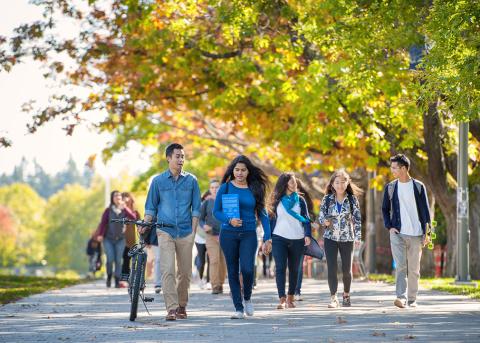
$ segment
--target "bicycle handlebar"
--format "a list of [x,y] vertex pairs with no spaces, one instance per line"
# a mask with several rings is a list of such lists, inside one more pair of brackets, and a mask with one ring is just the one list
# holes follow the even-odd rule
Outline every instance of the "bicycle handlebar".
[[174,225],[165,223],[146,222],[142,220],[133,220],[126,218],[123,218],[119,219],[111,219],[110,222],[116,222],[124,224],[134,224],[140,226],[148,227],[152,228],[161,227],[167,227],[174,228]]

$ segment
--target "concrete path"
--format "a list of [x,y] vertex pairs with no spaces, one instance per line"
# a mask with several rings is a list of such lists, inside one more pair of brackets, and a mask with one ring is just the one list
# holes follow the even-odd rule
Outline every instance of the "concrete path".
[[163,296],[156,296],[154,303],[150,303],[151,316],[140,306],[138,321],[132,322],[128,321],[129,305],[126,289],[106,289],[103,282],[85,284],[33,296],[12,304],[0,306],[0,342],[210,342],[214,341],[229,342],[380,342],[402,341],[423,342],[480,342],[480,302],[471,300],[465,297],[421,290],[418,309],[398,309],[393,306],[394,287],[383,283],[355,282],[352,286],[352,308],[327,309],[328,287],[325,281],[306,279],[303,284],[304,301],[299,303],[296,309],[279,311],[275,309],[277,300],[275,284],[273,280],[260,281],[253,298],[256,312],[254,317],[243,320],[230,320],[229,316],[232,311],[232,304],[229,295],[215,296],[195,285],[192,286],[188,321],[164,322],[164,312]]

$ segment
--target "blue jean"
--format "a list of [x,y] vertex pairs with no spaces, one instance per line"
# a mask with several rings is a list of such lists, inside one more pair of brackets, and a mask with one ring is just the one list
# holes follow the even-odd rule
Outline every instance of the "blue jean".
[[115,263],[115,277],[120,279],[122,271],[122,259],[123,253],[125,246],[125,239],[116,240],[112,240],[107,238],[105,238],[103,242],[105,253],[107,258],[106,265],[107,271],[107,275],[112,275],[113,267],[113,263]]
[[236,311],[243,312],[244,308],[242,301],[241,286],[240,287],[239,273],[242,272],[243,284],[243,299],[247,301],[251,299],[254,277],[254,265],[258,243],[255,231],[237,231],[222,229],[220,235],[220,245],[223,251],[227,265],[228,279],[234,305]]
[[288,239],[274,234],[272,237],[272,252],[275,262],[275,270],[276,282],[279,298],[286,297],[285,290],[287,264],[289,271],[289,278],[288,295],[294,295],[297,283],[299,263],[304,251],[305,240],[303,238],[299,239]]
[[303,278],[303,267],[304,259],[305,255],[303,253],[299,262],[298,276],[297,283],[295,291],[295,295],[299,295],[301,294],[301,290]]

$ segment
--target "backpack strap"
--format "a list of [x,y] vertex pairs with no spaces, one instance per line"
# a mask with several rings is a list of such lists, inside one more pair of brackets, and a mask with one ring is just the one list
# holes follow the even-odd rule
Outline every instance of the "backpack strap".
[[422,189],[422,184],[418,181],[412,178],[414,184],[417,189],[417,190],[420,196]]
[[325,205],[327,212],[326,214],[328,215],[330,202],[331,198],[330,200],[330,194],[327,194],[326,197]]
[[390,220],[394,219],[393,218],[393,197],[394,191],[398,181],[396,180],[394,180],[387,185],[387,189],[390,202]]
[[353,195],[349,193],[347,193],[347,198],[349,202],[350,210],[350,211],[353,216],[354,208],[354,202]]

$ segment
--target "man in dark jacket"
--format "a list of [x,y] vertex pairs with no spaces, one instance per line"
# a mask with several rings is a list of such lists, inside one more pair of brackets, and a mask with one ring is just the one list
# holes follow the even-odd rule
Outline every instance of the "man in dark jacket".
[[391,172],[396,179],[385,186],[382,209],[385,228],[389,229],[392,254],[396,265],[396,298],[394,302],[395,306],[401,308],[417,306],[416,300],[420,275],[420,264],[422,249],[426,241],[426,227],[431,223],[426,189],[423,183],[410,177],[409,173],[410,165],[409,159],[404,154],[398,154],[390,159],[391,165]]

